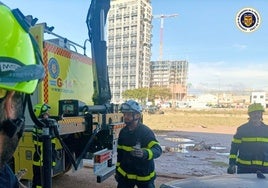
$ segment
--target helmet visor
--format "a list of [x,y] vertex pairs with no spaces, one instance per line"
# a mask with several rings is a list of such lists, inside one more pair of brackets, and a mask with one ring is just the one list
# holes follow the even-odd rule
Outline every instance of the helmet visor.
[[[14,66],[15,65],[11,63],[12,60],[7,61],[3,60],[4,59],[0,57],[0,79],[0,83],[4,82],[7,83],[26,82],[37,79],[40,79],[40,74],[41,76],[44,74],[44,70],[43,66],[39,65],[35,65],[19,66],[20,65]],[[9,58],[4,58],[7,59]]]
[[130,105],[126,103],[123,103],[121,106],[121,111],[122,113],[129,112],[137,112],[133,109],[132,109]]

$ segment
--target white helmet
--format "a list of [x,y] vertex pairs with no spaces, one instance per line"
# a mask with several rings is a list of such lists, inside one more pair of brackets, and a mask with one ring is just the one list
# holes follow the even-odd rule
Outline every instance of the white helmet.
[[126,101],[126,102],[122,104],[120,109],[122,113],[128,112],[141,113],[142,111],[142,109],[138,102],[137,102],[133,100],[130,100]]

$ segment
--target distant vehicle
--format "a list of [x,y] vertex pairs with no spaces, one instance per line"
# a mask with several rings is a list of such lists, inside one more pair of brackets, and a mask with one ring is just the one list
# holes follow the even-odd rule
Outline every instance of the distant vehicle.
[[144,112],[147,112],[149,114],[164,114],[164,111],[161,110],[159,106],[147,106],[144,108]]
[[184,102],[180,101],[181,102],[176,102],[176,108],[190,108],[190,106],[188,102]]

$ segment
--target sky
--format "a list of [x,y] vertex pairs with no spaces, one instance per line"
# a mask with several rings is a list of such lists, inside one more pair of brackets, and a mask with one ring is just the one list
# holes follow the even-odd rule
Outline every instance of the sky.
[[[162,44],[162,60],[185,60],[189,62],[188,79],[189,91],[193,92],[214,90],[223,91],[231,91],[235,90],[239,91],[250,90],[258,91],[263,90],[268,91],[268,4],[268,0],[239,0],[233,1],[229,0],[151,0],[152,4],[154,18],[152,22],[153,26],[152,35],[152,56],[151,60],[159,60],[160,54],[160,19],[156,15],[164,15],[179,14],[175,17],[164,18],[164,22]],[[50,26],[55,26],[54,32],[75,42],[82,45],[88,37],[87,33],[86,18],[88,9],[91,1],[79,0],[1,0],[11,8],[18,8],[26,15],[30,14],[39,19],[38,23],[45,22]],[[235,19],[239,11],[244,8],[252,8],[258,12],[260,16],[260,26],[253,32],[243,32],[237,27]]]

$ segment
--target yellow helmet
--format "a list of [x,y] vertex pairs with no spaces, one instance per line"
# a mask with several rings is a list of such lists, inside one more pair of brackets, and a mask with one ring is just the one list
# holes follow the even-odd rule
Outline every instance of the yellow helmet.
[[34,113],[37,118],[42,116],[43,114],[48,112],[49,109],[50,111],[50,106],[47,104],[36,104],[34,107]]
[[43,79],[44,75],[44,68],[41,62],[42,61],[38,46],[33,38],[29,32],[30,26],[26,20],[25,16],[17,9],[10,10],[7,6],[0,2],[0,68],[0,89],[12,90],[21,92],[29,94],[33,92],[37,86],[38,80]]
[[261,103],[254,103],[248,106],[248,113],[250,113],[256,111],[260,111],[264,112],[265,111],[263,105],[262,107]]

